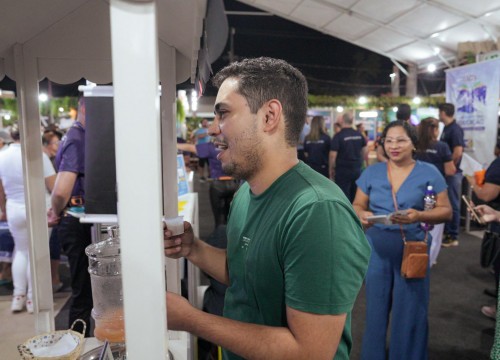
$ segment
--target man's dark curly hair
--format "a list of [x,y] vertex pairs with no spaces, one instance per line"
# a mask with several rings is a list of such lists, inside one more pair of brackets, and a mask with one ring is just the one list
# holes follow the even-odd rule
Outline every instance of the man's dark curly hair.
[[300,71],[283,60],[264,57],[248,59],[230,64],[218,72],[211,81],[218,89],[227,78],[234,78],[238,80],[238,91],[248,102],[251,111],[254,115],[268,100],[276,99],[280,101],[282,105],[285,119],[285,138],[289,146],[295,147],[298,143],[299,137],[305,123],[307,110],[307,97],[308,89],[306,79]]

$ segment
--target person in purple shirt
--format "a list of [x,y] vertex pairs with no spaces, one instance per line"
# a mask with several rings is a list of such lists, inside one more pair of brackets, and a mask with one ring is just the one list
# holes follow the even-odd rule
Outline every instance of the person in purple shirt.
[[186,144],[178,143],[177,148],[182,151],[188,151],[198,155],[198,157],[207,159],[209,166],[211,182],[210,181],[209,193],[210,201],[215,223],[215,229],[220,225],[227,224],[227,221],[231,202],[235,193],[239,186],[239,182],[231,177],[226,175],[222,169],[222,164],[217,158],[219,152],[213,142],[207,142],[209,143],[197,144]]
[[[91,224],[81,224],[79,219],[66,214],[65,210],[72,207],[79,207],[84,205],[85,125],[85,108],[83,98],[79,102],[79,111],[77,119],[62,140],[57,153],[55,163],[58,172],[51,199],[51,207],[48,212],[49,225],[58,224],[57,229],[62,248],[68,258],[71,276],[72,300],[69,315],[69,326],[77,319],[83,319],[87,325],[85,336],[90,336],[90,317],[93,306],[90,277],[88,271],[88,259],[85,253],[85,248],[91,244]],[[84,331],[78,323],[76,331]]]

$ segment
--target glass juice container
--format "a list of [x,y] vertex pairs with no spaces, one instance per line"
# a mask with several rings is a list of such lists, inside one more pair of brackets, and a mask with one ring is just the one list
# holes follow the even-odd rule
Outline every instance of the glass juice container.
[[89,271],[91,279],[93,302],[92,316],[95,321],[94,336],[99,340],[104,341],[106,340],[111,343],[125,343],[125,338],[123,308],[123,300],[120,251],[120,244],[116,227],[110,227],[108,229],[109,239],[102,241],[88,246],[85,251],[89,259]]

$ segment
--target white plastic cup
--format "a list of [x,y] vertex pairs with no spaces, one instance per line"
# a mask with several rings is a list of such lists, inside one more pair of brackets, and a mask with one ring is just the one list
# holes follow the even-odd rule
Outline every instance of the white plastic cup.
[[178,217],[167,218],[163,218],[163,220],[167,227],[172,233],[173,236],[180,235],[184,233],[184,223],[183,216],[176,216]]

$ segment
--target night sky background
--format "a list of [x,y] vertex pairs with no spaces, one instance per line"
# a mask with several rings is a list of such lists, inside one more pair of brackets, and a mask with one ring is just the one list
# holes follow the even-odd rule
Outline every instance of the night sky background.
[[[389,74],[393,72],[393,62],[386,57],[333,37],[276,16],[262,16],[228,15],[229,28],[234,28],[234,60],[250,57],[268,56],[284,59],[301,70],[307,78],[311,95],[383,95],[391,92],[391,85]],[[440,71],[433,74],[419,74],[418,93],[422,95],[428,95],[445,91],[444,72]],[[234,0],[224,0],[225,11],[250,11],[255,12],[260,10]],[[214,73],[229,63],[230,39],[224,52],[221,56],[212,66]],[[401,73],[400,88],[401,95],[405,95],[405,76]],[[215,90],[207,86],[206,95],[214,95]]]

